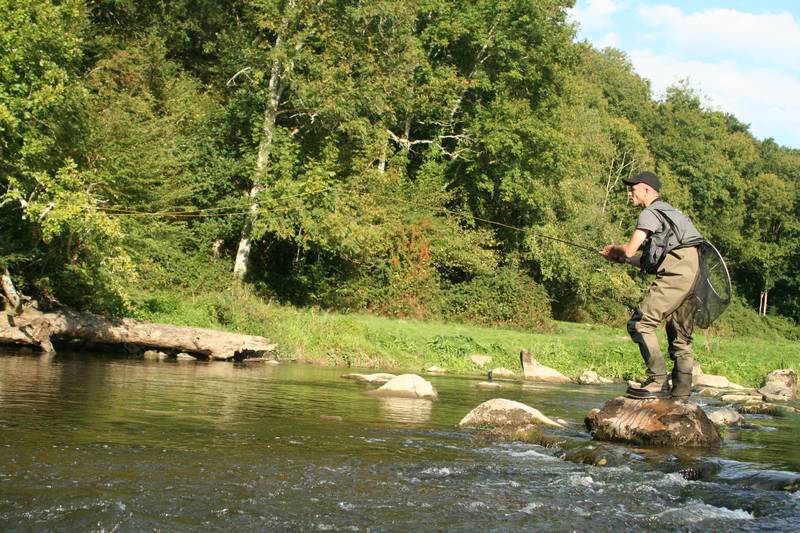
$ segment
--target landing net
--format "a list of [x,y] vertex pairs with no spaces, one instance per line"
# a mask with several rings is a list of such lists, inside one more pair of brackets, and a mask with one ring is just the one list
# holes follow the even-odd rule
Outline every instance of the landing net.
[[703,329],[707,328],[724,312],[731,300],[732,290],[729,273],[721,254],[713,245],[706,241],[699,246],[700,260],[700,273],[694,295],[695,302],[694,321],[695,326]]

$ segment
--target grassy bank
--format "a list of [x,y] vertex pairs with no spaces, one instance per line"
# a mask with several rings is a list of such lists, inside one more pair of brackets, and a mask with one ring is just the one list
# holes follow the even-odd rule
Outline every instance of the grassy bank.
[[[265,336],[278,344],[281,358],[337,366],[418,372],[433,365],[445,368],[451,373],[473,375],[486,372],[469,361],[470,354],[492,355],[491,367],[503,366],[521,373],[518,351],[526,348],[542,363],[575,378],[585,369],[595,370],[603,376],[629,379],[642,376],[644,368],[636,347],[629,339],[623,327],[557,322],[549,332],[534,332],[456,324],[392,319],[373,316],[331,313],[312,309],[299,309],[263,301],[238,288],[227,292],[189,296],[179,299],[173,294],[162,293],[145,296],[139,300],[137,319],[220,329]],[[696,358],[706,373],[721,374],[743,385],[758,386],[769,371],[779,368],[800,368],[800,343],[778,338],[731,337],[700,331],[695,336]],[[667,344],[662,330],[662,347]]]

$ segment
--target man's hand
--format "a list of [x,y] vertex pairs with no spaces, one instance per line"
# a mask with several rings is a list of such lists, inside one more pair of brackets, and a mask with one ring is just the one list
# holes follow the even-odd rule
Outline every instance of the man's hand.
[[627,257],[623,246],[610,244],[605,247],[600,253],[607,260],[620,263],[624,263],[626,261]]

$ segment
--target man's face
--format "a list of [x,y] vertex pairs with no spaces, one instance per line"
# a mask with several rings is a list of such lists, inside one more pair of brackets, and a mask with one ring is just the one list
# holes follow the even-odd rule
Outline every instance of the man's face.
[[642,206],[646,206],[645,200],[646,200],[648,193],[650,189],[646,184],[638,183],[633,185],[628,188],[628,197],[632,204],[632,205],[637,207]]

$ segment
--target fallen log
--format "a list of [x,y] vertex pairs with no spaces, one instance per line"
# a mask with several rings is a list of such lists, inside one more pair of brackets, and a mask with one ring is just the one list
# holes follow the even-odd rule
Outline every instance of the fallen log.
[[275,350],[276,346],[264,337],[240,334],[204,328],[186,327],[147,322],[125,318],[111,318],[63,309],[43,313],[31,306],[26,308],[17,316],[6,315],[0,322],[0,343],[36,346],[46,352],[53,352],[52,341],[75,340],[91,343],[121,345],[132,345],[168,351],[187,352],[219,360],[262,355]]

